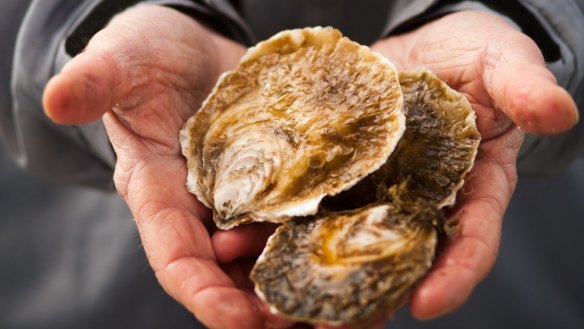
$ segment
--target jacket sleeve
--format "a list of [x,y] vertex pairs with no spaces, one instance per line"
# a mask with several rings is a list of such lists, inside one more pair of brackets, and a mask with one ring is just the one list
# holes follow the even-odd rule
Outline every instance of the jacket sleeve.
[[219,32],[242,42],[251,43],[251,34],[227,1],[219,0],[214,1],[164,0],[148,1],[126,0],[87,0],[81,1],[37,0],[31,1],[20,26],[14,51],[10,80],[11,102],[0,109],[4,121],[1,128],[2,138],[11,154],[23,168],[33,174],[55,182],[85,185],[107,189],[113,189],[112,175],[115,162],[115,155],[110,145],[101,122],[77,126],[58,126],[49,121],[43,113],[41,100],[45,84],[74,56],[84,49],[89,39],[106,24],[116,14],[131,6],[146,3],[170,6],[194,17],[209,25]]
[[[584,106],[584,39],[581,34],[584,29],[584,0],[567,0],[559,1],[537,0],[519,0],[515,1],[497,0],[467,1],[437,0],[399,0],[393,2],[383,36],[401,33],[415,28],[428,21],[452,12],[468,9],[475,9],[491,11],[507,18],[535,41],[543,52],[548,67],[556,77],[560,85],[568,90],[577,103],[582,117]],[[552,136],[527,135],[518,159],[518,169],[521,174],[535,176],[543,176],[553,174],[564,168],[576,157],[584,155],[584,123],[582,119],[577,126],[568,133]]]

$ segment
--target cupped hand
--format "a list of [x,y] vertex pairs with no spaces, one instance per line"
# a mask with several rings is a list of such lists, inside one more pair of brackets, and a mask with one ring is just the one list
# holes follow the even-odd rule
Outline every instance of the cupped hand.
[[558,86],[552,73],[546,69],[543,56],[534,42],[496,16],[482,12],[465,11],[448,15],[406,34],[382,40],[373,45],[373,49],[392,59],[401,71],[423,66],[433,71],[450,85],[468,98],[477,115],[477,125],[482,137],[475,165],[462,192],[458,196],[457,207],[448,215],[459,222],[458,231],[446,244],[431,270],[411,295],[410,306],[412,314],[419,319],[431,319],[448,313],[460,307],[466,301],[474,287],[489,273],[496,259],[501,233],[502,220],[517,181],[516,160],[524,131],[532,133],[551,134],[568,130],[579,120],[575,103],[567,92]]
[[245,258],[256,256],[261,250],[273,228],[266,225],[253,225],[227,232],[214,231],[209,212],[185,189],[186,167],[178,142],[178,132],[188,117],[192,115],[212,88],[221,72],[234,68],[246,49],[207,30],[192,19],[170,8],[144,5],[130,9],[117,16],[101,31],[92,38],[84,52],[73,59],[46,86],[44,97],[45,112],[55,122],[67,124],[79,124],[93,121],[103,116],[104,123],[117,157],[114,179],[118,191],[129,206],[135,218],[146,253],[159,281],[167,292],[191,311],[209,328],[246,328],[287,327],[291,324],[270,314],[254,294],[247,275],[254,261]]

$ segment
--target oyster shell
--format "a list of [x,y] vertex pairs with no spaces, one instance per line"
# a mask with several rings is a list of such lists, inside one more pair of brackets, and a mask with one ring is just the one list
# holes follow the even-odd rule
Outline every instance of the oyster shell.
[[431,265],[435,249],[437,237],[433,222],[441,215],[434,207],[419,207],[417,212],[409,213],[389,204],[370,206],[352,211],[328,214],[291,221],[279,227],[276,232],[269,240],[265,249],[252,271],[251,278],[256,284],[256,294],[276,311],[298,321],[333,325],[350,324],[369,320],[375,316],[394,312],[404,301],[412,287]]
[[404,109],[406,113],[406,130],[397,147],[386,164],[377,171],[360,182],[351,189],[325,201],[324,206],[330,209],[352,209],[383,200],[390,201],[397,199],[404,201],[413,201],[420,199],[433,203],[439,208],[453,205],[458,191],[463,185],[466,174],[471,170],[477,153],[480,137],[475,121],[475,113],[467,99],[463,95],[452,89],[432,72],[422,67],[409,72],[399,72],[400,82],[404,97]]
[[383,169],[386,177],[385,185],[390,186],[405,182],[404,187],[395,192],[403,200],[414,200],[420,198],[435,203],[438,208],[454,205],[458,190],[463,186],[465,176],[473,166],[480,141],[480,134],[476,126],[476,118],[475,113],[465,96],[452,89],[433,73],[421,68],[414,71],[400,73],[400,82],[404,97],[404,107],[406,111],[407,129],[396,151]]
[[394,65],[382,56],[343,37],[340,32],[331,28],[316,27],[282,32],[250,49],[236,69],[223,75],[201,108],[187,123],[181,134],[182,151],[189,163],[188,187],[207,207],[212,208],[216,225],[224,230],[251,220],[281,222],[293,217],[315,214],[323,197],[337,194],[349,188],[384,164],[405,130],[405,120],[402,108],[402,95]]

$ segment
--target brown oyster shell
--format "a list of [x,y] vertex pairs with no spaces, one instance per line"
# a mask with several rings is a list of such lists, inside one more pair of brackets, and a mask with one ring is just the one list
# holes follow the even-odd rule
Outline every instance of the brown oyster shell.
[[275,311],[297,321],[332,325],[362,323],[378,316],[393,313],[405,300],[412,287],[430,267],[435,250],[437,235],[433,224],[441,214],[434,208],[419,206],[415,213],[408,213],[390,204],[368,206],[358,210],[320,215],[288,222],[280,227],[270,239],[250,275],[256,286],[256,294]]
[[472,169],[481,138],[475,123],[475,113],[467,99],[463,95],[452,89],[432,72],[423,68],[407,72],[400,72],[400,82],[404,97],[404,109],[406,113],[406,130],[397,147],[387,163],[374,173],[363,180],[351,189],[333,198],[325,200],[324,206],[330,209],[353,209],[373,202],[401,200],[406,201],[414,201],[420,199],[433,203],[439,208],[454,205],[458,190],[463,186],[466,174]]
[[212,209],[217,227],[227,229],[249,220],[281,222],[295,216],[304,216],[316,213],[321,199],[327,195],[334,195],[349,188],[382,165],[393,151],[405,128],[405,120],[402,108],[402,96],[395,67],[384,57],[345,38],[336,29],[316,27],[282,32],[250,49],[236,69],[223,75],[201,108],[187,123],[181,134],[182,151],[189,163],[188,188],[207,206]]

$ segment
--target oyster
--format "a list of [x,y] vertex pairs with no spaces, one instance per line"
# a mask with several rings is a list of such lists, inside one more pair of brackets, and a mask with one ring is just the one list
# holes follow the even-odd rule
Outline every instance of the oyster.
[[383,200],[389,201],[397,199],[411,201],[422,199],[433,203],[439,208],[453,205],[458,191],[464,183],[464,178],[472,167],[477,153],[480,137],[475,121],[475,113],[468,101],[463,95],[452,89],[432,72],[423,68],[407,72],[400,72],[400,82],[404,97],[404,109],[406,113],[406,130],[397,147],[386,164],[377,171],[364,179],[351,189],[325,201],[324,206],[330,209],[352,209]]
[[437,240],[434,222],[440,215],[434,207],[420,207],[416,213],[409,213],[389,204],[370,206],[352,211],[328,214],[291,221],[279,227],[276,232],[269,240],[264,252],[259,258],[250,276],[256,284],[256,293],[276,311],[298,321],[336,325],[367,321],[374,317],[395,311],[404,301],[412,287],[431,265]]
[[236,69],[223,75],[201,108],[187,123],[181,134],[182,151],[188,161],[188,187],[206,206],[212,209],[217,227],[227,229],[247,221],[264,221],[281,222],[293,217],[315,214],[323,197],[337,194],[349,188],[384,164],[400,139],[405,128],[405,119],[402,108],[402,95],[395,66],[382,56],[344,37],[336,29],[316,27],[282,32],[250,49]]
[[480,141],[480,135],[475,122],[476,118],[475,113],[466,97],[451,88],[433,73],[421,68],[414,71],[401,73],[399,78],[404,97],[404,105],[407,119],[406,132],[400,142],[396,151],[383,169],[386,186],[398,186],[402,181],[406,184],[395,193],[402,199],[412,200],[420,198],[435,203],[438,208],[454,205],[457,192],[463,185],[466,174],[470,171],[474,163]]

